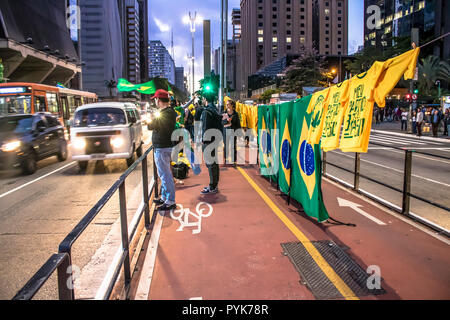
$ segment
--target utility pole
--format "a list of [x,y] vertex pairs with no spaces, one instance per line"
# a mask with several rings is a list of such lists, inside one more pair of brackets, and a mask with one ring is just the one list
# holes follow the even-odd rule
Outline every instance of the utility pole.
[[226,0],[221,0],[220,8],[221,10],[221,22],[220,35],[221,33],[220,40],[220,45],[219,56],[220,60],[219,65],[220,63],[219,70],[219,78],[220,82],[219,89],[219,100],[218,107],[220,112],[223,108],[224,88],[223,77],[224,71],[223,73],[224,67],[223,53],[224,47],[224,15],[224,1]]
[[[413,78],[410,82],[410,89],[411,99],[409,109],[409,116],[408,114],[409,123],[407,132],[412,134],[412,115],[413,107],[414,109],[417,105],[417,101],[413,99],[412,99],[414,92],[414,83],[419,79]],[[412,28],[411,31],[411,40],[413,44],[413,46],[418,47],[419,45],[419,29],[417,28]],[[415,77],[416,77],[417,73],[417,67],[416,69],[416,73]]]

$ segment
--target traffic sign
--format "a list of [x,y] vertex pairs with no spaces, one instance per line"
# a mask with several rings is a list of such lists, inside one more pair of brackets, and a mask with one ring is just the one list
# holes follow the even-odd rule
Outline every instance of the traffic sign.
[[417,94],[412,94],[412,100],[417,100],[418,97]]

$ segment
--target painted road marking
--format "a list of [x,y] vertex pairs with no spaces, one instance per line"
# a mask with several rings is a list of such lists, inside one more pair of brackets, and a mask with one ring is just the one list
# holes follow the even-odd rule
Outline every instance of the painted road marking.
[[[200,234],[201,230],[202,219],[211,216],[213,211],[213,207],[208,203],[204,202],[199,202],[196,207],[196,213],[192,212],[189,208],[184,209],[182,204],[177,204],[178,209],[170,211],[170,215],[172,219],[176,220],[180,223],[180,227],[176,230],[177,232],[182,231],[186,227],[197,227],[197,229],[193,230],[191,234]],[[208,213],[204,214],[204,208],[202,209],[202,205],[206,205],[209,209]],[[189,222],[189,215],[197,219],[197,222]]]
[[[434,142],[427,140],[414,138],[412,137],[406,137],[400,138],[400,137],[398,138],[411,143],[420,143],[417,141],[421,141],[419,142],[423,143],[437,145],[443,145],[443,143],[439,142]],[[398,136],[390,135],[385,135],[375,134],[374,136],[376,137],[392,139],[397,137]]]
[[36,179],[29,182],[14,189],[0,195],[0,198],[2,198],[10,194],[28,186],[51,175],[55,173],[73,165],[77,163],[76,162],[72,162],[64,166]]
[[343,199],[339,197],[337,199],[340,207],[349,207],[355,211],[359,213],[369,219],[373,221],[379,225],[386,225],[385,223],[369,214],[363,210],[358,207],[362,207],[362,205]]
[[[365,162],[382,167],[386,169],[387,169],[403,174],[403,172],[404,171],[393,168],[377,163],[367,160],[363,159],[359,159],[364,162]],[[411,176],[418,178],[434,183],[443,185],[447,187],[450,187],[450,184],[448,184],[431,179],[420,176],[413,174]],[[335,154],[354,159],[354,157],[334,151],[329,151]]]
[[135,297],[135,300],[147,300],[150,293],[151,284],[156,260],[158,245],[164,217],[153,210],[153,214],[157,214],[155,223],[148,246],[144,262],[142,268],[142,272],[140,277],[138,286]]
[[297,238],[304,246],[308,252],[323,272],[345,299],[350,300],[360,300],[339,276],[317,250],[311,242],[279,208],[275,204],[249,176],[244,170],[238,167],[238,170],[278,217],[285,225]]
[[374,140],[378,142],[385,143],[386,143],[390,142],[391,144],[404,145],[411,144],[424,145],[427,143],[421,142],[415,142],[397,139],[381,137],[370,137],[370,140]]

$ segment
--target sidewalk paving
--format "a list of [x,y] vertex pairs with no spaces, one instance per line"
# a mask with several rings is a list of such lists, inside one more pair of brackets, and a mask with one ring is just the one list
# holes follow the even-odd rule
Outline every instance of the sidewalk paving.
[[[220,300],[263,299],[297,300],[316,299],[311,291],[300,282],[300,276],[288,257],[283,255],[282,243],[327,240],[333,240],[339,247],[348,248],[345,252],[365,270],[374,264],[380,268],[382,280],[381,284],[386,293],[381,295],[358,297],[364,299],[450,299],[449,242],[446,242],[390,214],[360,197],[324,179],[323,186],[325,203],[331,216],[342,221],[356,223],[355,227],[326,223],[320,224],[301,213],[294,205],[287,206],[286,201],[273,185],[259,175],[256,167],[235,168],[231,167],[221,167],[219,188],[220,192],[214,195],[200,195],[200,191],[207,185],[209,180],[206,168],[197,177],[191,173],[183,186],[177,186],[177,202],[195,213],[199,202],[209,203],[213,210],[211,215],[202,218],[200,231],[197,226],[186,226],[181,230],[181,222],[169,214],[161,217],[162,223],[158,245],[150,246],[140,268],[153,270],[148,284],[140,286],[149,290],[144,298],[153,300],[188,299]],[[369,214],[386,224],[379,225],[348,207],[339,207],[337,197],[357,203]],[[187,222],[197,222],[192,214]],[[156,253],[154,265],[150,257]],[[342,296],[347,299],[356,297]]]

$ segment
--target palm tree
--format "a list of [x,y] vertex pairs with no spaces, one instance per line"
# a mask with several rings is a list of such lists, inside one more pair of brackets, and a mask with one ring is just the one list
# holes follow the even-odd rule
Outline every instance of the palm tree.
[[105,80],[105,86],[109,89],[110,95],[110,97],[113,97],[112,90],[117,87],[117,81],[116,81],[113,79],[109,80]]
[[418,66],[419,70],[419,86],[425,95],[434,96],[436,91],[435,84],[437,80],[442,81],[446,83],[450,83],[450,65],[446,62],[440,60],[437,56],[431,55],[423,59],[422,59]]

